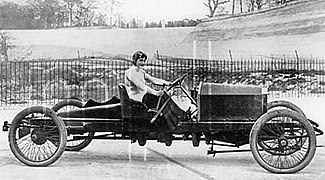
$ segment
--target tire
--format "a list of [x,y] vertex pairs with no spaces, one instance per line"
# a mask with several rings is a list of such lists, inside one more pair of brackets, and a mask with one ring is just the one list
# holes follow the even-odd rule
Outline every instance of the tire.
[[316,148],[316,135],[310,123],[299,113],[291,110],[283,109],[278,109],[266,113],[259,118],[255,123],[250,133],[250,146],[253,156],[259,165],[270,172],[277,173],[295,173],[305,168],[311,161],[314,156]]
[[83,106],[83,105],[82,101],[75,99],[69,99],[67,100],[61,101],[54,105],[52,108],[53,111],[57,112],[62,109],[63,109],[63,107],[69,106],[73,106],[77,108],[82,108]]
[[[67,138],[67,144],[65,150],[68,151],[79,151],[83,149],[89,145],[93,139],[95,134],[95,132],[86,132],[87,136],[85,139],[77,140],[73,140],[74,136],[75,135],[69,135]],[[75,99],[68,99],[70,100],[65,100],[58,103],[52,107],[52,111],[53,110],[56,112],[61,112],[68,111],[72,109],[81,108],[83,107],[83,105],[82,101]]]
[[64,151],[66,145],[67,137],[67,131],[63,122],[60,118],[57,117],[55,112],[51,109],[40,106],[36,106],[25,109],[16,115],[10,127],[9,134],[9,142],[10,148],[15,157],[20,161],[25,164],[29,166],[34,166],[41,167],[50,165],[56,161],[57,161]]
[[288,109],[292,110],[300,114],[305,117],[306,117],[306,116],[302,110],[296,105],[290,102],[282,100],[277,100],[279,101],[274,101],[267,103],[267,108],[268,112],[269,110],[280,109],[278,108],[282,107],[281,109],[285,108]]

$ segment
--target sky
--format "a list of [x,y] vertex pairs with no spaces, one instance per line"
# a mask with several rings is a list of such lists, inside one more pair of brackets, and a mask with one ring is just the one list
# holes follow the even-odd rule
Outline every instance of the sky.
[[203,4],[204,0],[126,0],[124,6],[120,7],[120,11],[123,16],[127,18],[132,18],[132,17],[140,19],[138,20],[151,21],[157,21],[162,20],[166,21],[175,20],[182,20],[186,18],[193,19],[200,19],[205,18],[205,14],[207,14],[207,9]]

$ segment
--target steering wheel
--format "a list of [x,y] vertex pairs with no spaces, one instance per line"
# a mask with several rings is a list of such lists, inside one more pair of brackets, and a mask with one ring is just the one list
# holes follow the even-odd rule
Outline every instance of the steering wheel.
[[[185,74],[183,75],[172,82],[171,85],[166,89],[168,90],[164,90],[164,93],[166,93],[172,88],[179,84],[180,86],[184,80],[187,76],[187,74]],[[149,109],[149,111],[157,113],[156,114],[152,119],[150,122],[153,123],[161,113],[161,112],[163,108],[164,107],[159,108],[161,109],[159,110],[158,111],[160,103],[163,96],[160,96],[157,104],[156,109]],[[165,86],[165,84],[162,89],[163,90]],[[163,105],[164,106],[167,104]]]
[[187,74],[185,74],[183,75],[172,82],[171,85],[167,88],[167,92],[168,91],[172,88],[179,84],[180,86],[184,80],[187,76]]

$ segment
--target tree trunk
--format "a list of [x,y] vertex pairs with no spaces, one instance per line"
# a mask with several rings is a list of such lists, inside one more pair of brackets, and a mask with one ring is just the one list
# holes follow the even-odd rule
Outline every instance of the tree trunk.
[[73,9],[73,4],[68,2],[67,5],[68,9],[69,13],[68,11],[69,15],[69,25],[71,28],[73,24],[72,19],[73,14],[73,10],[72,7]]
[[254,0],[250,0],[249,5],[249,9],[248,7],[249,11],[254,11],[254,2],[255,4]]
[[71,28],[73,23],[72,22],[72,9],[69,9],[69,25]]
[[115,2],[113,1],[115,0],[111,0],[111,5],[110,12],[111,10],[110,15],[110,25],[111,29],[113,25],[113,13],[114,7],[113,7]]

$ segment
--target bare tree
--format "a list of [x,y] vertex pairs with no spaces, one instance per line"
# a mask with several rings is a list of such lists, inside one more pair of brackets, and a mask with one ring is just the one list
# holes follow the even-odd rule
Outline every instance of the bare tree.
[[106,7],[109,9],[109,26],[112,27],[113,27],[113,26],[115,23],[114,17],[115,15],[115,10],[120,7],[124,4],[124,0],[105,0]]
[[4,32],[0,32],[0,60],[3,59],[7,62],[9,61],[9,59],[8,52],[10,48],[15,47],[11,44],[11,40],[12,38],[8,33]]
[[235,12],[235,4],[236,0],[233,0],[232,5],[232,14],[236,13]]
[[95,0],[83,0],[82,2],[77,4],[77,8],[75,13],[75,17],[77,20],[77,25],[80,26],[90,26],[95,22],[93,22],[95,14],[93,10],[91,10],[97,8],[95,4]]
[[74,7],[77,6],[77,5],[82,3],[82,1],[80,0],[64,0],[65,4],[66,3],[68,11],[69,11],[69,26],[71,27],[73,24],[73,15]]
[[69,26],[77,25],[78,26],[89,26],[93,24],[94,24],[95,12],[92,10],[97,8],[96,0],[64,0],[65,3],[68,10],[69,18]]
[[209,9],[209,14],[207,16],[210,18],[214,16],[217,9],[219,5],[224,4],[229,2],[229,0],[220,0],[222,1],[216,0],[205,0],[208,1],[203,4]]
[[255,0],[248,0],[248,2],[247,6],[248,12],[253,11],[254,11],[254,6]]
[[40,25],[44,28],[54,28],[52,27],[58,23],[56,22],[58,19],[57,17],[59,13],[60,15],[63,7],[60,4],[58,0],[32,0],[28,2],[29,6],[33,12],[34,16],[34,18],[38,19]]
[[249,0],[249,6],[248,11],[254,11],[256,6],[257,10],[260,10],[262,7],[264,5],[268,3],[270,3],[264,0]]
[[260,10],[264,4],[263,5],[263,0],[256,0],[255,2],[257,6],[257,9]]
[[105,21],[106,15],[107,14],[99,13],[99,14],[96,18],[95,16],[95,20],[94,20],[98,26],[100,26],[107,25]]

